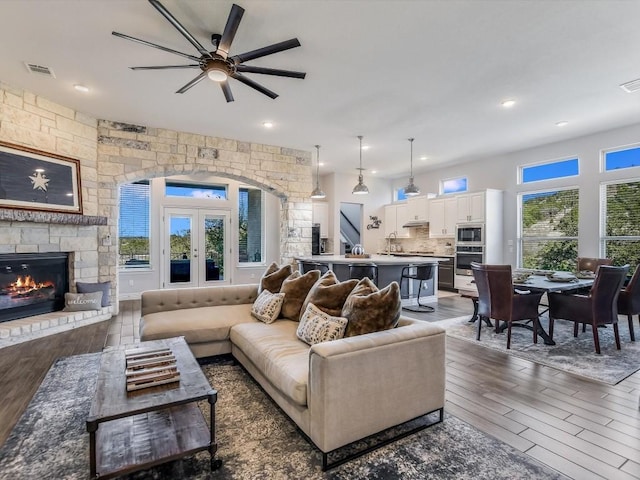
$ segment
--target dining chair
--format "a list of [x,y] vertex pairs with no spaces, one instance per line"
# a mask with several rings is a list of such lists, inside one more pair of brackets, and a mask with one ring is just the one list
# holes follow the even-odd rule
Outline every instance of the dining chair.
[[631,341],[635,341],[633,322],[633,315],[638,315],[638,320],[640,325],[640,265],[638,265],[632,277],[626,286],[620,291],[617,302],[618,314],[627,315],[629,325],[630,337]]
[[577,272],[587,271],[596,272],[598,267],[602,265],[608,266],[612,264],[612,259],[603,258],[579,257],[577,257]]
[[507,322],[507,349],[510,349],[511,341],[511,331],[513,322],[524,320],[533,322],[532,326],[534,343],[537,343],[538,326],[538,305],[544,292],[516,291],[513,286],[511,265],[502,265],[480,264],[472,262],[471,266],[474,278],[478,291],[478,327],[477,340],[479,340],[482,322],[484,318],[494,319],[497,333],[499,329],[501,320]]
[[559,319],[574,321],[574,337],[577,337],[579,323],[592,325],[596,354],[601,354],[598,330],[598,326],[612,324],[614,331],[615,340],[617,350],[621,348],[617,321],[618,317],[617,301],[630,265],[619,267],[601,265],[597,270],[593,286],[587,294],[548,293],[549,305],[549,336],[553,339],[554,320]]

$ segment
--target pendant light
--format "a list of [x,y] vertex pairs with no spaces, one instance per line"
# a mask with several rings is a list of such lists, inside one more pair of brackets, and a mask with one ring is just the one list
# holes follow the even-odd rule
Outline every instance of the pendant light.
[[404,194],[407,196],[415,196],[420,194],[420,190],[414,183],[414,178],[412,169],[413,159],[413,151],[412,149],[414,138],[409,138],[409,140],[411,147],[410,162],[411,160],[410,167],[410,176],[408,185],[404,189]]
[[362,171],[365,170],[362,166],[362,136],[358,136],[360,144],[360,162],[358,170],[359,170],[359,176],[358,183],[353,189],[352,194],[362,195],[364,194],[368,194],[369,190],[367,186],[363,183],[363,178]]
[[317,151],[317,157],[316,180],[316,184],[315,188],[311,194],[311,198],[314,199],[323,199],[326,197],[325,193],[321,190],[319,183],[319,153],[320,145],[315,145],[315,147]]

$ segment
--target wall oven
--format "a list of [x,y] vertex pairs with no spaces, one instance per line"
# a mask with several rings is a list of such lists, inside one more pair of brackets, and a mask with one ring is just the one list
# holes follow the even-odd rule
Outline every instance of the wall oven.
[[456,274],[460,275],[471,276],[473,275],[471,268],[471,262],[484,263],[485,256],[484,255],[484,246],[480,245],[458,245],[456,247]]
[[465,224],[456,224],[456,243],[459,245],[484,245],[485,241],[484,234],[484,224],[471,224],[465,223]]

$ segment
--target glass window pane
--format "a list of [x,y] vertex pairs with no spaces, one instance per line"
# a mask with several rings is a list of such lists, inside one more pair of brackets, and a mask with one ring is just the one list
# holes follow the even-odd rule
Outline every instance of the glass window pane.
[[618,239],[614,240],[605,240],[605,257],[612,259],[612,264],[621,266],[626,264],[630,264],[630,273],[633,273],[640,263],[640,240],[629,240]]
[[635,148],[627,149],[618,151],[605,153],[605,171],[609,171],[614,170],[640,166],[640,146]]
[[224,217],[207,216],[204,221],[205,243],[205,281],[224,280]]
[[468,190],[468,183],[466,177],[459,177],[461,178],[442,180],[442,194],[450,193],[454,193],[465,192]]
[[577,176],[579,173],[579,162],[577,158],[547,163],[524,167],[521,167],[522,183],[527,183],[544,180],[554,179],[572,176]]
[[630,182],[628,183],[610,184],[606,185],[605,212],[606,210],[605,220],[606,226],[605,228],[606,236],[640,236],[640,182]]
[[150,261],[150,238],[149,234],[150,216],[149,210],[150,198],[150,188],[148,180],[119,186],[119,266],[125,268],[132,268],[149,267]]
[[192,220],[190,216],[171,216],[169,221],[170,235],[170,283],[187,283],[191,281],[192,224]]
[[578,251],[578,244],[577,240],[529,240],[523,239],[522,244],[522,267],[527,268],[550,270],[575,271]]
[[264,257],[262,252],[263,248],[262,201],[262,191],[258,189],[248,188],[239,188],[239,216],[238,220],[239,228],[239,241],[238,250],[240,263],[245,263],[262,262]]
[[408,198],[405,193],[404,188],[398,188],[396,192],[396,200],[404,200]]
[[214,199],[227,199],[227,189],[226,185],[216,185],[212,184],[200,185],[166,181],[165,186],[165,195],[171,197],[209,198]]

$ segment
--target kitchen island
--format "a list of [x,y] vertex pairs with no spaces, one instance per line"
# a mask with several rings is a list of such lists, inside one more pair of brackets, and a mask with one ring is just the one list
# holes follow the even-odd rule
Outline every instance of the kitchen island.
[[[436,265],[440,262],[449,261],[451,258],[430,256],[399,256],[380,254],[374,254],[367,258],[349,258],[342,255],[317,255],[295,258],[297,262],[314,262],[326,264],[335,274],[339,281],[349,280],[349,263],[372,263],[378,266],[378,287],[383,288],[393,281],[400,283],[401,274],[404,267],[428,264],[434,265],[433,274],[433,279],[423,282],[421,297],[421,303],[431,303],[437,301],[438,270]],[[415,305],[416,301],[415,296],[418,292],[419,284],[417,280],[413,281],[404,280],[401,286],[402,302],[403,306]]]

